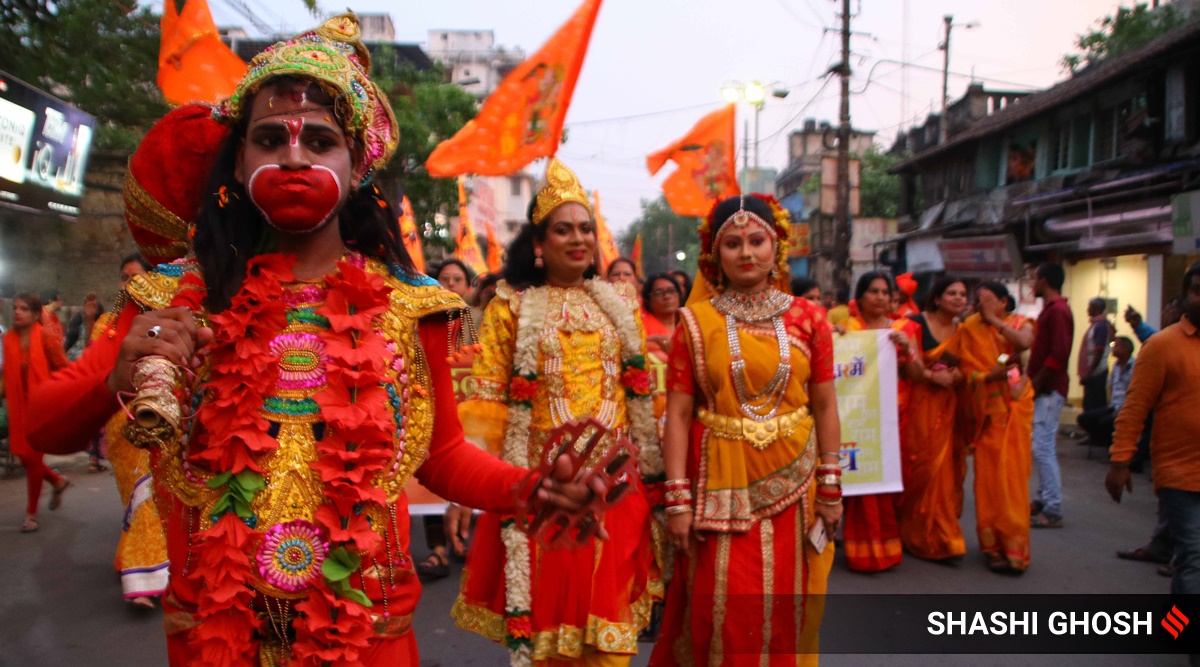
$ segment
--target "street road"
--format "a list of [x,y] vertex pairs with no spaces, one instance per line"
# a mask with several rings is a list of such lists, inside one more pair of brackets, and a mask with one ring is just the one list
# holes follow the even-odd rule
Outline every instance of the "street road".
[[[112,562],[122,514],[111,473],[87,474],[85,456],[65,458],[48,457],[48,462],[75,482],[59,512],[48,512],[43,501],[40,532],[27,535],[18,533],[25,500],[25,483],[21,477],[0,480],[0,665],[18,667],[165,665],[165,649],[160,612],[138,613],[123,602]],[[1153,565],[1116,560],[1115,550],[1145,544],[1154,521],[1155,506],[1147,475],[1135,475],[1135,492],[1120,505],[1114,505],[1101,488],[1106,465],[1085,458],[1087,449],[1065,439],[1059,441],[1065,491],[1066,528],[1033,532],[1032,568],[1020,578],[987,572],[977,551],[970,491],[963,521],[971,553],[957,565],[940,565],[905,557],[903,564],[891,572],[866,576],[849,573],[839,559],[829,582],[830,593],[1165,593],[1169,581],[1157,575]],[[448,613],[457,593],[459,565],[451,577],[427,586],[414,625],[422,650],[422,667],[498,667],[508,664],[502,648],[454,627]],[[949,665],[1075,665],[1093,667],[1124,665],[1186,665],[1185,658],[1170,656],[962,656],[868,656],[832,655],[822,657],[822,666],[885,665],[891,667]],[[414,556],[419,560],[426,555],[419,520],[414,522]],[[854,618],[825,617],[825,628],[854,626]],[[645,665],[649,645],[643,645],[643,654],[634,660],[634,666]]]

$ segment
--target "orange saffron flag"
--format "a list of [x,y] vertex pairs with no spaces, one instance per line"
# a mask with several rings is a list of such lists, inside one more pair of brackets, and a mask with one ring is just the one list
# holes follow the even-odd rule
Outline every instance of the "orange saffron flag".
[[418,231],[410,201],[407,196],[403,196],[401,204],[402,214],[399,219],[399,223],[402,242],[414,265],[419,272],[424,273],[426,269],[421,238]]
[[608,268],[620,255],[618,247],[605,219],[601,213],[601,198],[598,191],[593,191],[596,228],[602,271],[606,272]]
[[560,143],[564,122],[602,0],[585,0],[570,19],[534,54],[509,74],[486,100],[476,117],[451,138],[440,143],[427,160],[426,169],[432,177],[450,177],[468,173],[484,175],[506,175],[514,172],[536,159],[554,155]]
[[232,94],[247,69],[246,63],[221,41],[206,0],[186,0],[181,13],[177,12],[175,0],[166,0],[161,20],[161,37],[157,83],[167,101],[176,106],[194,102],[213,103]]
[[493,226],[490,221],[485,221],[486,226],[487,244],[486,262],[488,272],[493,273],[499,273],[503,267],[504,250],[496,237]]
[[643,246],[642,237],[639,231],[636,237],[630,258],[633,262],[635,266],[635,270],[637,277],[641,278],[644,276],[643,265]]
[[487,265],[484,259],[476,236],[468,214],[467,200],[465,190],[464,178],[460,176],[458,180],[459,206],[459,223],[456,238],[456,245],[453,255],[469,267],[474,273],[479,274],[487,271]]
[[735,105],[731,104],[702,118],[689,133],[665,148],[647,156],[647,165],[651,175],[656,174],[669,159],[679,166],[663,183],[664,194],[673,211],[678,215],[702,217],[707,215],[715,202],[741,193],[737,182],[735,152]]

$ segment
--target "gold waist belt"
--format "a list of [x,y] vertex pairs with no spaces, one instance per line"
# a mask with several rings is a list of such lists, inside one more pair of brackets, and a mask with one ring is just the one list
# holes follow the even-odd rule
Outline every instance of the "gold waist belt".
[[807,407],[760,422],[741,417],[731,417],[715,413],[703,408],[698,408],[696,418],[717,437],[733,440],[742,440],[748,442],[757,449],[762,450],[775,441],[788,435],[808,417],[809,411]]

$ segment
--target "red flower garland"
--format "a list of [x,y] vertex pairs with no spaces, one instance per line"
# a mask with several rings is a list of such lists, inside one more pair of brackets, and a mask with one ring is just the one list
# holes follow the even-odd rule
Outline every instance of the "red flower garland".
[[[279,446],[267,433],[268,423],[259,415],[265,396],[277,380],[278,370],[269,348],[272,337],[286,325],[286,307],[282,298],[282,283],[294,280],[291,267],[294,260],[280,255],[263,255],[248,262],[245,282],[227,310],[212,317],[215,335],[208,352],[211,362],[211,375],[204,389],[209,399],[199,410],[198,450],[192,459],[214,472],[235,474],[247,469],[262,472],[254,458]],[[204,593],[200,598],[196,615],[199,622],[190,634],[189,643],[202,664],[252,666],[259,660],[253,636],[262,626],[252,607],[256,594],[249,584],[255,575],[247,551],[259,536],[231,511],[199,535],[196,566],[189,576]],[[198,312],[207,291],[198,273],[188,272],[181,277],[180,289],[171,306],[186,306]]]
[[[327,386],[314,396],[328,429],[318,446],[320,458],[311,466],[322,476],[326,501],[314,514],[314,520],[327,531],[332,548],[342,547],[357,554],[373,552],[380,540],[367,517],[367,507],[373,503],[382,509],[386,502],[384,491],[371,483],[392,458],[395,426],[391,405],[383,383],[388,381],[387,364],[391,357],[384,338],[375,328],[375,318],[388,310],[390,290],[381,276],[367,272],[350,262],[340,262],[340,274],[328,278],[328,295],[317,313],[329,319],[331,328],[321,332],[327,358]],[[296,606],[304,616],[293,624],[297,634],[293,647],[295,658],[305,665],[357,663],[359,652],[367,647],[374,630],[369,608],[338,594],[325,584],[314,588],[306,601]]]
[[[327,531],[332,545],[357,553],[373,552],[380,540],[365,513],[368,503],[386,504],[385,492],[372,484],[391,459],[395,422],[384,384],[389,353],[383,336],[375,330],[374,320],[388,309],[390,291],[382,278],[348,262],[340,262],[340,274],[329,278],[326,302],[317,312],[330,320],[330,330],[321,332],[328,358],[326,387],[314,395],[328,429],[317,447],[320,458],[311,465],[324,482],[326,502],[315,511],[315,521]],[[294,281],[293,258],[275,254],[256,257],[247,264],[247,276],[228,310],[211,317],[215,336],[210,346],[211,376],[204,388],[209,399],[199,410],[198,448],[193,460],[216,473],[263,472],[254,459],[278,447],[260,413],[265,399],[276,382],[279,370],[269,343],[287,324],[282,284]],[[260,536],[230,511],[199,535],[196,564],[190,576],[203,591],[195,617],[201,621],[191,632],[189,643],[203,664],[255,666],[258,658],[253,636],[263,625],[254,612],[253,565],[247,553]],[[370,609],[320,583],[296,607],[294,657],[302,665],[355,664],[373,635],[373,619]],[[207,289],[198,272],[185,271],[172,304],[200,312]]]

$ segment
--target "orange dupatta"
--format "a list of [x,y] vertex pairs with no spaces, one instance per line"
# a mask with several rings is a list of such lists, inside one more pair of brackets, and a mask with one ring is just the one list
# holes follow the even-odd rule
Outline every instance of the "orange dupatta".
[[49,377],[50,371],[43,343],[43,330],[40,324],[34,323],[30,332],[29,354],[27,382],[23,382],[21,371],[20,334],[13,329],[3,336],[3,353],[4,367],[3,371],[8,411],[10,448],[14,456],[24,456],[34,452],[26,440],[26,407],[28,391]]

